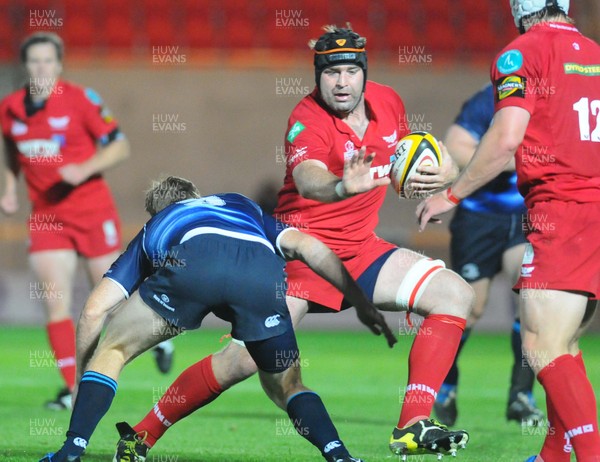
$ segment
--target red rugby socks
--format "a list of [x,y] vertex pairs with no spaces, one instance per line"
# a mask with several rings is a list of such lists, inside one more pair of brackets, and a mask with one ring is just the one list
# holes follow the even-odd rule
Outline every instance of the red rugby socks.
[[[598,429],[596,402],[593,389],[586,375],[581,355],[574,357],[568,353],[557,358],[541,370],[538,375],[538,379],[544,388],[550,403],[549,413],[555,414],[554,420],[562,424],[562,435],[556,434],[556,438],[566,443],[565,432],[569,437],[578,461],[583,462],[600,462],[600,436]],[[546,450],[546,441],[542,453],[542,458],[551,462],[555,460]],[[553,456],[559,453],[553,452]]]
[[49,342],[55,357],[59,371],[63,378],[67,387],[72,391],[75,385],[76,369],[76,361],[75,330],[73,320],[69,318],[61,321],[51,322],[47,324],[47,331]]
[[400,417],[398,423],[398,428],[402,428],[422,418],[429,418],[437,393],[453,362],[462,335],[466,324],[466,320],[455,316],[445,315],[429,315],[423,322],[414,341],[409,358],[409,376]]
[[159,401],[149,413],[137,425],[133,427],[136,432],[147,432],[145,443],[151,448],[170,426],[196,410],[208,404],[218,397],[223,391],[215,378],[212,368],[212,354],[183,371],[169,387]]

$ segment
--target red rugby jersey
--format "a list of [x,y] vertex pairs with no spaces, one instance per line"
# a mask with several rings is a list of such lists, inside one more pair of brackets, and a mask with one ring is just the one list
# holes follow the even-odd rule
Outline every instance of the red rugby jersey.
[[584,203],[600,201],[600,46],[584,36],[574,27],[564,23],[551,22],[535,25],[503,49],[492,64],[491,77],[495,87],[496,110],[509,106],[517,106],[525,109],[532,115],[522,144],[515,155],[519,189],[529,208],[534,202],[552,200],[571,201]]
[[29,196],[34,210],[51,207],[63,211],[83,211],[105,206],[114,206],[108,187],[100,175],[95,175],[79,186],[73,187],[62,182],[58,169],[64,165],[72,163],[81,163],[96,154],[98,140],[115,130],[117,123],[107,109],[103,108],[101,98],[91,89],[84,89],[66,81],[58,80],[44,106],[30,116],[27,115],[25,105],[26,89],[22,88],[6,96],[0,103],[0,123],[3,135],[9,150],[8,155],[15,156],[27,183]]
[[358,138],[350,127],[318,103],[316,90],[302,99],[294,109],[288,121],[288,129],[286,133],[285,148],[287,167],[283,186],[279,193],[278,205],[275,212],[278,219],[317,237],[342,257],[354,255],[358,245],[373,234],[378,221],[378,212],[384,200],[386,189],[382,187],[333,203],[323,203],[302,197],[298,192],[292,176],[293,169],[303,161],[311,159],[322,161],[334,175],[342,177],[344,160],[351,156],[363,146],[367,147],[367,153],[377,153],[370,172],[377,178],[389,176],[397,142],[409,132],[403,102],[394,90],[389,87],[368,81],[365,92],[365,100],[370,116],[370,122],[362,140]]

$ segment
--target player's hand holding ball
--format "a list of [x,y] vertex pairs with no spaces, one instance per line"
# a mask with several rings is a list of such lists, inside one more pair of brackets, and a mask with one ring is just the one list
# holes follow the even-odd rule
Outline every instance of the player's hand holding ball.
[[396,158],[392,167],[391,174],[392,183],[400,198],[417,199],[425,197],[448,184],[457,176],[458,170],[451,159],[442,143],[438,142],[434,136],[426,132],[414,132],[399,140],[396,149]]

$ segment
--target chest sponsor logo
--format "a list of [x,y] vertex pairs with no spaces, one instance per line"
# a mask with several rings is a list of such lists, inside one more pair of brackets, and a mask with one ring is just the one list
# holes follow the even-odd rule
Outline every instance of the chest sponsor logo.
[[17,148],[21,154],[28,158],[37,157],[57,157],[60,153],[60,142],[57,140],[37,139],[35,140],[30,140],[17,142]]
[[378,178],[383,178],[389,175],[391,171],[393,164],[394,163],[388,163],[390,164],[386,164],[374,167],[371,167],[370,172],[371,178],[380,179]]
[[348,159],[352,158],[353,155],[357,153],[357,150],[355,144],[350,140],[349,140],[345,143],[344,147],[345,151],[344,152],[344,160],[348,160]]
[[14,120],[11,129],[11,134],[14,136],[18,136],[26,134],[28,131],[28,126],[24,123],[20,121]]
[[509,74],[515,72],[521,68],[523,64],[523,56],[519,50],[514,49],[504,52],[498,59],[497,64],[497,68],[501,73],[505,74]]
[[58,130],[63,130],[67,128],[69,124],[70,120],[70,116],[64,116],[62,117],[48,117],[48,124],[49,124],[51,128]]
[[496,86],[497,100],[500,101],[508,97],[514,97],[525,98],[526,84],[526,78],[522,76],[518,75],[513,75],[505,77],[496,80]]
[[385,142],[387,143],[387,147],[389,148],[394,147],[396,146],[398,137],[397,132],[395,129],[394,131],[391,135],[382,137]]

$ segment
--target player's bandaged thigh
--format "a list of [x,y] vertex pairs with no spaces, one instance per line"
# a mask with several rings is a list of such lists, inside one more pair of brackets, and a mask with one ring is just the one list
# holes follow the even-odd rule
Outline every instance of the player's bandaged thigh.
[[396,304],[399,309],[404,310],[411,310],[416,307],[421,297],[434,276],[439,272],[445,269],[445,263],[441,260],[433,260],[425,258],[413,264],[404,277],[401,283],[396,296]]

